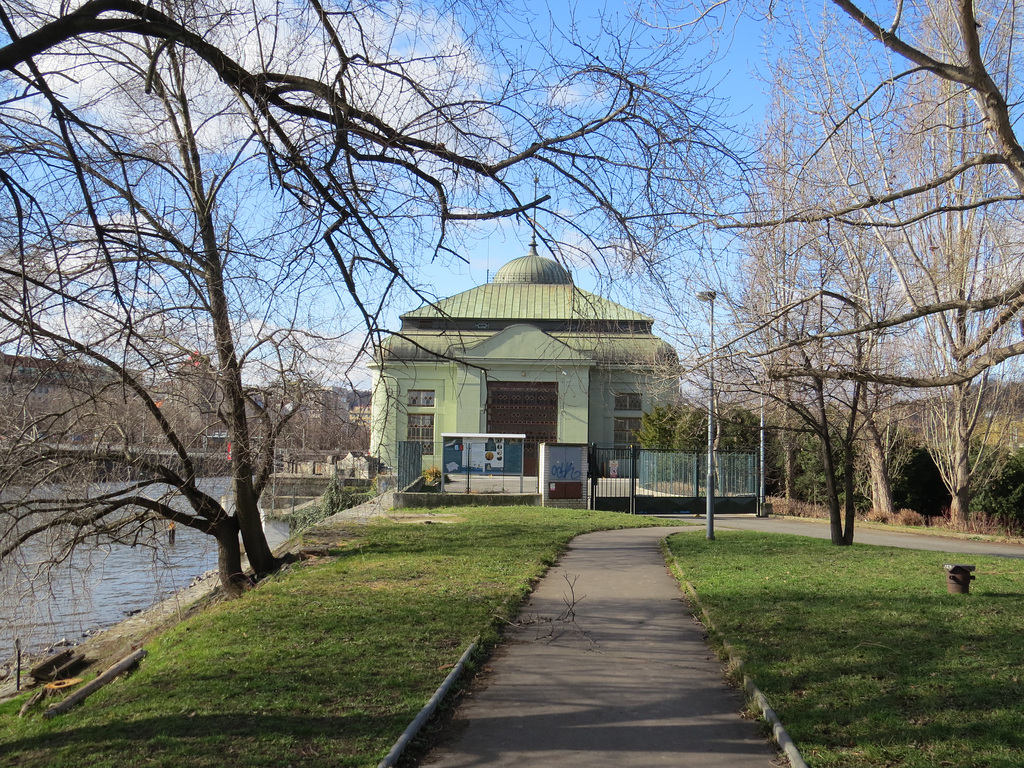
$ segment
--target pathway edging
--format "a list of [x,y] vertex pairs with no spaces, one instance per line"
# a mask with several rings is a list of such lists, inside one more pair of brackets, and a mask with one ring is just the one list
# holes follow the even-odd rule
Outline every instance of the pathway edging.
[[468,660],[477,649],[477,641],[473,641],[464,652],[458,662],[417,716],[402,734],[382,761],[378,764],[377,768],[390,768],[395,765],[407,746],[418,733],[444,698],[452,685],[461,675]]
[[[742,660],[728,641],[722,639],[722,645],[728,658],[729,666],[742,674],[744,687],[749,697],[756,705],[771,728],[773,737],[778,745],[786,755],[792,768],[808,768],[797,747],[769,703],[767,698],[752,679],[743,671],[744,665]],[[662,548],[678,581],[684,585],[685,590],[704,625],[717,633],[718,631],[702,603],[693,585],[685,579],[677,560],[668,550],[667,539],[662,539]]]

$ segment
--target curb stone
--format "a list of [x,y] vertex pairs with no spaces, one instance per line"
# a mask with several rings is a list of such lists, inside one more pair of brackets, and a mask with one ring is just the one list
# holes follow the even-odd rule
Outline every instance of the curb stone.
[[[729,643],[722,639],[723,647],[727,655],[730,667],[742,674],[744,688],[748,696],[756,705],[771,728],[773,738],[788,758],[791,768],[809,768],[781,721],[771,707],[766,697],[751,678],[743,672],[743,662]],[[671,564],[671,569],[678,580],[684,585],[686,593],[699,613],[701,622],[706,626],[717,633],[717,629],[704,608],[695,589],[691,583],[684,579],[676,558],[669,553],[664,539],[661,546]]]
[[431,698],[412,722],[406,729],[382,761],[378,764],[377,768],[390,768],[395,765],[407,746],[422,728],[446,695],[450,687],[461,675],[467,661],[477,649],[477,641],[474,641],[464,652],[455,666],[435,692]]

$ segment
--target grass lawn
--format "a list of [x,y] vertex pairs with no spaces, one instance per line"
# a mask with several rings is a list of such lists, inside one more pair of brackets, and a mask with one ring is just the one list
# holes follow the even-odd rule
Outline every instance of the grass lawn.
[[[712,638],[726,640],[745,664],[745,670],[763,691],[810,766],[930,768],[1019,768],[1024,765],[1024,561],[864,546],[835,547],[826,541],[786,535],[722,531],[709,543],[701,531],[673,536],[669,543],[684,578],[693,584],[717,631]],[[969,595],[948,595],[942,566],[949,561],[975,564],[977,577]]]
[[531,585],[576,534],[593,530],[654,524],[648,520],[612,513],[521,507],[457,510],[461,523],[428,525],[381,522],[359,529],[359,537],[333,548],[325,563],[296,565],[237,600],[219,604],[182,623],[148,646],[149,655],[135,673],[106,687],[70,713],[45,722],[38,711],[23,719],[16,717],[25,696],[0,706],[0,764],[23,767],[144,766],[233,766],[376,766],[475,637],[481,636],[484,646],[495,643],[503,618],[512,617]]

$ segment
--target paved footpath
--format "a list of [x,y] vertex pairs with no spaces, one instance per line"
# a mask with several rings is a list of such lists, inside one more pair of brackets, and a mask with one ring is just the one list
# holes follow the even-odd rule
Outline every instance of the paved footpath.
[[724,682],[722,666],[708,650],[700,625],[694,620],[664,562],[658,542],[676,529],[661,528],[600,532],[577,537],[558,565],[548,572],[521,613],[518,623],[479,679],[484,684],[460,706],[455,722],[456,738],[430,754],[421,765],[442,768],[480,766],[624,768],[660,766],[714,768],[769,768],[785,763],[760,733],[756,721],[741,718],[742,696]]

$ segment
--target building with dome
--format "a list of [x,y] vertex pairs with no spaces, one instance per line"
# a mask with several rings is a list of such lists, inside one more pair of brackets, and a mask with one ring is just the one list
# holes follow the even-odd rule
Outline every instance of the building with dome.
[[399,441],[421,442],[424,467],[442,466],[441,434],[525,434],[524,472],[535,475],[538,443],[630,443],[643,414],[677,390],[676,351],[652,333],[652,318],[574,286],[569,272],[555,261],[539,256],[533,243],[528,253],[505,264],[490,282],[401,315],[401,331],[387,338],[374,353],[371,450],[387,464],[395,465]]

